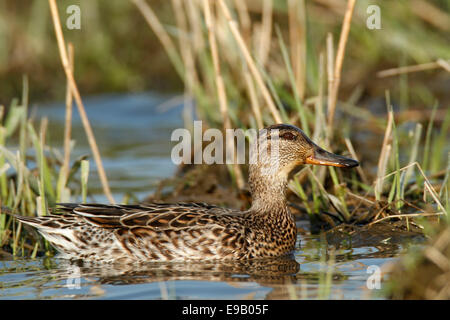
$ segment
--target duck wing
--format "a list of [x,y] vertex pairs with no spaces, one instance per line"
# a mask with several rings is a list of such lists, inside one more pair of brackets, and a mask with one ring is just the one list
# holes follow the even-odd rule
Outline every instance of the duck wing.
[[239,211],[227,209],[204,203],[154,203],[135,205],[115,205],[93,204],[68,204],[59,204],[55,211],[70,216],[76,216],[98,227],[107,228],[126,228],[143,227],[158,230],[174,230],[199,226],[203,226],[207,224],[215,224],[222,217],[239,214]]
[[63,257],[114,262],[151,261],[181,259],[202,259],[235,258],[241,257],[245,250],[245,217],[239,212],[201,203],[180,203],[172,204],[150,203],[152,204],[130,205],[70,204],[60,204],[53,210],[52,214],[42,217],[25,217],[15,216],[19,220],[36,228],[59,252],[63,253]]

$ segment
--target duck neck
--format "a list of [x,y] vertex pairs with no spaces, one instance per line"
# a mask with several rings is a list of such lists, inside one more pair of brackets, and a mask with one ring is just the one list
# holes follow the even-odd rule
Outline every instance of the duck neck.
[[275,173],[263,174],[259,169],[259,167],[250,165],[249,180],[249,184],[252,197],[252,205],[250,211],[257,213],[266,215],[267,214],[289,214],[287,207],[286,199],[287,175]]

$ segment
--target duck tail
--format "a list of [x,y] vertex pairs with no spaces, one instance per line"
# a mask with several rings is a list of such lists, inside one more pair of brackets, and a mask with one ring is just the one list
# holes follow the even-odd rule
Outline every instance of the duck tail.
[[42,227],[42,223],[45,221],[42,218],[38,217],[30,217],[26,216],[14,215],[15,218],[19,221],[23,223],[34,227],[39,229],[40,228]]
[[38,229],[44,228],[45,227],[44,223],[48,221],[48,218],[44,217],[34,217],[24,216],[12,213],[15,212],[10,208],[5,206],[1,206],[0,213],[1,214],[6,214],[14,218],[23,223],[34,227]]

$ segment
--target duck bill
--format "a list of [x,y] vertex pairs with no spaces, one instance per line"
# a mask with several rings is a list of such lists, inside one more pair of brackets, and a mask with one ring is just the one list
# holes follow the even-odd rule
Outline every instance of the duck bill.
[[358,166],[359,162],[353,159],[334,154],[323,149],[315,145],[313,155],[306,158],[306,164],[321,165],[339,167],[346,168],[350,168]]

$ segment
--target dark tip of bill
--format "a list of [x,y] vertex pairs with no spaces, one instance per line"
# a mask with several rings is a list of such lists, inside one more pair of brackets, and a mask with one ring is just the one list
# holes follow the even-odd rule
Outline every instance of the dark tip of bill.
[[345,168],[351,168],[359,166],[359,162],[353,159],[347,158],[345,159],[343,159],[341,163]]
[[315,150],[314,155],[315,160],[319,161],[323,161],[323,163],[318,163],[324,165],[328,165],[345,168],[351,168],[355,167],[359,165],[359,162],[353,159],[349,158],[329,152],[321,148],[316,146]]

